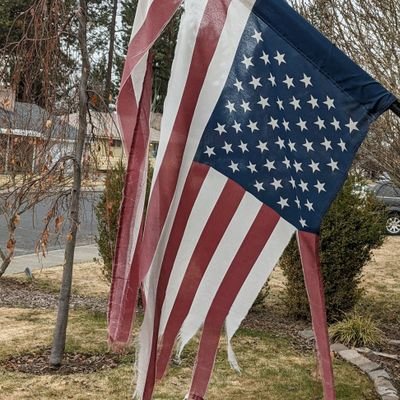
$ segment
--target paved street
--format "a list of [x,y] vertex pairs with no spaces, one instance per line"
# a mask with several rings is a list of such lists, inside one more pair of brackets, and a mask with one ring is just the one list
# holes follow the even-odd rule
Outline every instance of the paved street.
[[[48,211],[50,202],[51,201],[47,200],[40,203],[35,208],[21,215],[21,220],[16,232],[16,256],[34,253],[36,244],[43,229],[43,221]],[[81,224],[79,228],[77,245],[85,245],[94,243],[94,239],[97,232],[97,225],[94,211],[94,207],[98,200],[100,192],[84,192],[81,204]],[[62,233],[56,236],[54,233],[54,223],[50,226],[51,233],[48,250],[53,250],[62,249],[65,242],[66,234],[69,225],[66,213]],[[7,226],[4,217],[0,214],[0,246],[4,250],[7,239]]]
[[[49,251],[45,257],[39,257],[35,254],[16,256],[6,271],[5,275],[8,275],[18,273],[22,273],[28,267],[31,271],[63,265],[64,261],[64,249],[62,249]],[[99,257],[97,245],[76,246],[74,257],[74,264],[93,261],[93,259]]]

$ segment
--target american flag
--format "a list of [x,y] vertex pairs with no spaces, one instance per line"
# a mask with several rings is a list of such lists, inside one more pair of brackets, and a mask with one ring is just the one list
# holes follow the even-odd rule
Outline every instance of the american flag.
[[[156,379],[163,377],[176,342],[178,356],[192,337],[202,331],[189,397],[194,400],[204,398],[215,358],[221,330],[225,324],[229,360],[234,368],[239,368],[230,341],[292,236],[297,231],[320,357],[325,399],[335,399],[318,256],[318,232],[322,218],[343,183],[356,151],[366,135],[369,124],[393,103],[394,97],[325,39],[282,0],[192,0],[185,3],[168,95],[165,103],[160,143],[146,218],[141,223],[144,231],[136,230],[137,241],[117,249],[126,263],[116,262],[109,314],[111,342],[124,343],[128,341],[138,287],[143,284],[146,309],[139,337],[138,370],[136,394],[139,399],[151,399]],[[154,0],[147,8],[144,20],[150,21],[157,9],[158,0]],[[129,229],[122,235],[120,227],[120,240],[129,240]],[[132,223],[123,213],[121,226]],[[120,98],[125,98],[123,85]],[[172,4],[163,0],[163,6]]]

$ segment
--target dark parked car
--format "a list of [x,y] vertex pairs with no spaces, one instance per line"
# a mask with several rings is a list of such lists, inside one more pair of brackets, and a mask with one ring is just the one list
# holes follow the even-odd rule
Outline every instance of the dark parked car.
[[394,185],[389,181],[383,181],[377,183],[372,189],[376,196],[380,200],[385,204],[387,208],[389,213],[386,225],[386,230],[388,234],[393,235],[400,235],[400,189]]

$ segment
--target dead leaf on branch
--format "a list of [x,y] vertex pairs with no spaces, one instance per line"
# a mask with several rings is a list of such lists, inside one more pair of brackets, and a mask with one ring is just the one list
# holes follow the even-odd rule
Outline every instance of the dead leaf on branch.
[[64,217],[62,216],[58,216],[57,218],[56,216],[55,223],[55,231],[56,233],[60,232],[62,225],[64,221]]
[[19,214],[15,214],[13,218],[13,224],[16,226],[18,226],[20,222],[20,216]]
[[7,241],[7,243],[6,247],[9,255],[12,255],[14,253],[15,249],[16,242],[15,239],[11,238]]

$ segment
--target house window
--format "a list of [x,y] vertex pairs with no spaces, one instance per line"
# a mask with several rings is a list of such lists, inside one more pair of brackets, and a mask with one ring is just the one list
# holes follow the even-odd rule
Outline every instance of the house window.
[[155,158],[157,154],[158,150],[159,144],[158,142],[152,142],[151,141],[149,150],[150,156],[151,156]]

